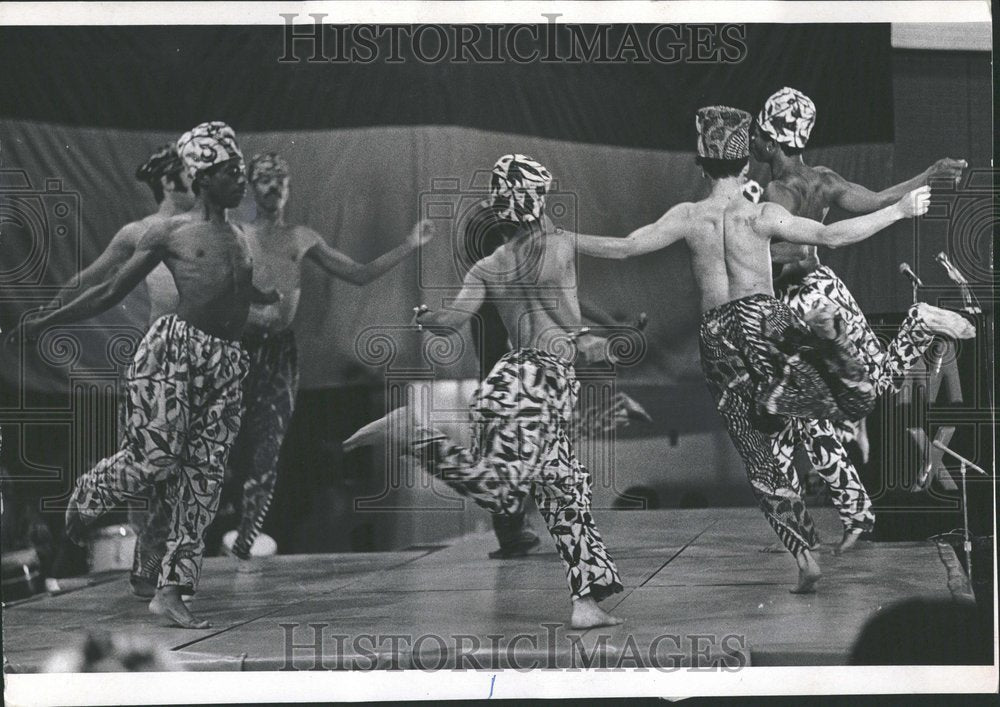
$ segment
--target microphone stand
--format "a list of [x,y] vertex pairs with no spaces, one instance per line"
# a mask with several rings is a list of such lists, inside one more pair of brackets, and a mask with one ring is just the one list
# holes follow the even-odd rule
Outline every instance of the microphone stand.
[[953,451],[939,441],[934,441],[932,445],[947,454],[959,460],[962,492],[963,524],[963,547],[966,560],[967,574],[970,581],[970,590],[973,575],[971,553],[972,545],[968,521],[966,480],[967,466],[985,476],[990,476],[987,472],[961,455]]

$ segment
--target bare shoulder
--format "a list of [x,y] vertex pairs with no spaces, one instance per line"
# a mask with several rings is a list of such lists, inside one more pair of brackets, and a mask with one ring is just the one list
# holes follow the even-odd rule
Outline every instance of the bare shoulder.
[[491,254],[482,258],[472,265],[465,280],[470,278],[478,280],[485,284],[488,284],[496,279],[496,273],[505,271],[504,263],[509,261],[512,255],[507,249],[507,243],[499,247]]
[[324,242],[322,236],[310,227],[303,225],[298,225],[293,228],[293,234],[299,255],[303,255],[320,243]]
[[147,247],[164,244],[177,235],[183,227],[190,224],[190,219],[181,214],[169,217],[154,219],[145,227],[140,235],[142,244]]
[[764,187],[764,200],[772,202],[780,202],[785,199],[799,199],[799,190],[794,187],[793,184],[783,180],[772,180]]
[[139,220],[131,222],[121,227],[117,233],[113,237],[110,245],[114,246],[135,248],[142,236],[154,225],[159,221],[163,221],[163,217],[156,219],[151,216],[147,216]]
[[784,207],[777,203],[767,202],[763,202],[759,204],[754,204],[747,202],[747,207],[751,208],[756,211],[757,217],[770,218],[781,218],[791,216],[790,212]]
[[825,186],[834,187],[841,185],[846,181],[841,175],[830,168],[823,166],[815,166],[811,168],[813,176],[818,178],[821,183]]
[[661,216],[661,220],[668,217],[677,218],[693,217],[693,216],[697,215],[698,205],[696,202],[682,202],[675,205],[669,209]]
[[547,246],[553,247],[561,254],[572,254],[576,252],[576,234],[561,228],[557,228],[547,233],[543,237]]
[[759,204],[747,204],[753,211],[749,220],[754,230],[758,232],[769,231],[776,225],[784,223],[793,217],[791,212],[779,203],[766,202]]
[[671,207],[666,211],[651,225],[656,226],[665,225],[681,221],[686,221],[699,217],[699,204],[695,202],[682,202]]

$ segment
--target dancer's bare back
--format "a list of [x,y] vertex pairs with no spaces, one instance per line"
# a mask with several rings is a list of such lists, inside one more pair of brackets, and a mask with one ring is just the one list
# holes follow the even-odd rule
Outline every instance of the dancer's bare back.
[[[546,218],[544,229],[522,234],[498,247],[492,254],[478,261],[466,275],[461,294],[444,309],[419,313],[418,322],[423,326],[445,332],[458,327],[478,311],[484,300],[494,304],[505,326],[514,349],[531,348],[542,350],[564,357],[570,352],[569,339],[580,332],[582,322],[577,292],[575,243],[572,234],[555,229]],[[593,362],[605,358],[605,339],[585,334],[576,339],[577,349],[585,361]]]
[[559,345],[554,339],[565,339],[566,328],[580,324],[581,314],[577,296],[575,252],[571,239],[560,233],[546,233],[519,238],[506,243],[476,265],[474,269],[484,285],[486,298],[495,305],[505,325],[514,348],[532,348],[547,350]]
[[[763,201],[779,204],[794,215],[823,222],[831,206],[848,183],[835,172],[824,167],[816,167],[800,164],[794,169],[771,181],[764,190]],[[776,241],[771,246],[773,262],[779,265],[797,264],[801,269],[812,269],[819,265],[817,246]]]

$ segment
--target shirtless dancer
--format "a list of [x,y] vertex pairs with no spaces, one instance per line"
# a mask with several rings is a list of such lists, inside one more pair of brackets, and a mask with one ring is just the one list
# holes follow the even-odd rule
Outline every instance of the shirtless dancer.
[[896,221],[925,213],[929,202],[929,188],[923,187],[907,194],[895,204],[869,215],[825,226],[815,221],[791,216],[783,207],[773,204],[756,205],[741,195],[748,171],[750,114],[720,105],[697,111],[698,161],[711,183],[711,193],[700,202],[675,205],[654,224],[641,227],[624,239],[577,235],[578,251],[597,257],[624,258],[659,250],[683,239],[688,245],[703,314],[700,330],[701,361],[712,393],[732,439],[745,464],[750,483],[769,522],[799,565],[799,581],[793,593],[812,592],[822,573],[810,549],[816,544],[814,526],[799,494],[777,464],[771,449],[771,435],[783,426],[783,417],[830,419],[857,419],[867,414],[874,403],[874,390],[840,320],[829,308],[810,312],[810,332],[772,292],[770,246],[771,239],[835,247],[861,241]]
[[[475,395],[472,411],[480,432],[471,450],[452,443],[446,435],[423,424],[415,407],[401,408],[360,430],[343,444],[346,450],[377,442],[384,433],[412,442],[411,452],[426,471],[494,513],[517,513],[530,489],[565,565],[572,598],[571,626],[579,629],[622,623],[599,607],[597,602],[623,589],[618,573],[591,516],[591,477],[575,456],[568,433],[579,386],[570,359],[562,357],[572,348],[569,327],[581,321],[575,279],[575,254],[572,239],[543,226],[544,192],[552,179],[548,171],[531,158],[518,154],[501,156],[493,170],[490,195],[498,217],[520,225],[505,243],[471,267],[452,309],[430,312],[424,305],[417,310],[416,323],[438,332],[449,332],[465,323],[485,300],[495,303],[514,348],[497,362]],[[606,340],[585,333],[577,338],[577,348],[589,361],[605,357]]]
[[[274,493],[280,448],[293,411],[298,382],[297,350],[291,325],[295,317],[301,294],[302,264],[308,261],[322,268],[328,275],[360,286],[371,282],[385,274],[433,237],[433,227],[427,220],[416,224],[403,243],[367,264],[360,264],[339,250],[327,244],[320,234],[306,226],[285,223],[284,211],[290,192],[288,164],[276,152],[256,155],[249,164],[249,179],[257,209],[257,217],[246,229],[254,265],[254,280],[257,288],[277,290],[282,296],[280,306],[252,306],[241,344],[250,357],[250,370],[243,384],[245,410],[242,425],[230,455],[229,468],[233,480],[242,485],[241,515],[231,554],[243,561],[248,560],[255,540],[260,532]],[[241,562],[240,569],[251,568]]]
[[157,482],[165,481],[172,520],[155,595],[149,610],[185,628],[207,628],[209,622],[195,618],[182,601],[182,595],[194,593],[200,573],[205,531],[215,516],[228,452],[241,420],[241,380],[246,374],[249,361],[239,342],[251,303],[278,303],[279,293],[258,291],[252,284],[252,262],[245,236],[228,221],[227,210],[239,205],[246,188],[243,160],[231,128],[221,122],[203,123],[181,137],[177,147],[204,209],[195,219],[185,214],[156,222],[137,241],[133,254],[121,268],[81,292],[58,310],[26,323],[26,334],[33,335],[50,326],[92,317],[119,302],[161,262],[170,270],[178,291],[176,313],[157,318],[141,342],[127,374],[127,425],[121,450],[78,479],[66,516],[67,536],[81,543],[87,526],[131,497],[148,496]]
[[[197,200],[191,189],[191,181],[172,142],[158,148],[135,172],[136,179],[148,185],[158,205],[157,211],[143,218],[125,225],[115,234],[104,250],[78,277],[79,282],[62,288],[54,300],[40,310],[55,309],[78,293],[107,280],[132,257],[140,239],[152,225],[189,212],[195,205]],[[152,528],[161,528],[164,542],[169,519],[169,507],[154,502],[149,511],[130,508],[129,519],[140,538],[137,542],[130,580],[135,594],[149,598],[155,593],[160,557],[147,558],[141,551],[145,544],[140,540]],[[162,262],[144,279],[150,307],[147,325],[151,325],[159,317],[177,311],[177,290],[169,270]],[[156,509],[164,513],[163,522],[154,522]],[[58,580],[53,580],[52,589],[58,591]]]
[[[609,405],[596,405],[585,410],[575,409],[572,428],[575,433],[574,441],[605,435],[613,429],[626,426],[634,419],[653,421],[639,403],[623,392],[618,392]],[[518,224],[498,218],[487,200],[469,219],[464,228],[464,252],[482,257],[490,255],[508,239],[515,235]],[[482,375],[490,371],[500,358],[511,350],[505,325],[494,304],[485,302],[471,321],[473,342],[479,358]],[[492,525],[499,547],[487,554],[490,559],[506,559],[525,556],[541,543],[527,515],[527,508],[522,506],[520,512],[509,514],[491,514]],[[601,309],[581,298],[579,305],[583,319],[600,326],[621,326]],[[645,326],[646,316],[643,312],[636,326],[641,329]]]
[[[764,200],[784,206],[791,214],[822,222],[831,204],[853,213],[869,213],[898,201],[904,194],[935,179],[958,179],[967,164],[964,160],[940,159],[918,176],[877,193],[842,178],[830,169],[805,165],[801,155],[815,122],[816,110],[812,101],[800,92],[787,86],[768,98],[751,131],[751,151],[755,159],[770,164],[772,178],[764,192]],[[896,337],[884,348],[845,285],[830,268],[820,264],[816,246],[776,242],[771,246],[773,263],[783,266],[775,284],[778,297],[800,318],[821,303],[836,307],[860,353],[878,394],[895,389],[905,372],[924,356],[935,335],[953,338],[969,338],[975,335],[975,328],[958,314],[923,303],[913,304]],[[872,530],[875,521],[870,499],[844,447],[844,442],[855,435],[853,423],[790,418],[772,442],[779,465],[793,482],[798,482],[793,463],[795,445],[802,444],[814,468],[829,486],[845,529],[843,538],[834,550],[838,554],[852,547],[862,533]]]

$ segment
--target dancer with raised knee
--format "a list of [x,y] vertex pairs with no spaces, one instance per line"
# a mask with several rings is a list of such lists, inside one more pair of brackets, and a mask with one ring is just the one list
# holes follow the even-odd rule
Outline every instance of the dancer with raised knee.
[[[114,236],[99,256],[78,275],[75,282],[65,285],[51,302],[40,310],[55,309],[78,293],[104,281],[125,265],[133,255],[141,238],[152,225],[187,214],[196,206],[197,198],[191,188],[191,181],[176,148],[176,143],[169,143],[159,147],[135,172],[135,178],[149,187],[158,206],[154,213],[125,225]],[[162,551],[156,554],[143,551],[147,545],[163,545],[169,523],[169,507],[155,499],[164,491],[161,483],[159,492],[150,497],[147,508],[129,507],[129,520],[138,535],[130,578],[133,593],[144,598],[151,598],[155,593]],[[145,277],[144,284],[149,303],[147,327],[164,315],[175,312],[177,304],[177,290],[170,272],[162,262]],[[53,591],[59,591],[59,579],[54,578],[46,581]],[[157,536],[155,542],[149,539],[151,535]],[[123,419],[120,428],[124,430],[125,424]]]
[[[422,420],[413,405],[399,409],[358,431],[345,442],[345,450],[377,442],[385,433],[410,442],[410,451],[427,472],[494,513],[516,514],[531,491],[564,563],[572,600],[571,626],[582,629],[622,622],[599,608],[598,602],[623,589],[617,569],[596,528],[591,512],[591,477],[574,454],[569,432],[579,386],[573,370],[573,324],[580,321],[575,274],[575,254],[572,240],[547,226],[543,218],[546,190],[552,179],[548,171],[532,158],[515,153],[498,159],[491,178],[491,203],[497,216],[518,226],[492,254],[478,261],[465,277],[462,290],[448,310],[430,311],[425,307],[417,308],[417,325],[446,333],[466,322],[485,300],[495,304],[514,348],[495,364],[477,391],[471,408],[478,430],[471,449],[460,446]],[[606,340],[585,333],[575,337],[577,348],[588,361],[606,357]]]
[[227,211],[240,203],[246,189],[245,166],[232,129],[220,121],[200,124],[182,136],[176,145],[204,209],[194,219],[186,214],[155,223],[139,238],[133,254],[122,267],[80,293],[57,310],[26,323],[26,334],[33,335],[50,326],[92,317],[117,303],[162,262],[172,274],[178,293],[176,312],[156,319],[139,345],[127,374],[126,428],[120,452],[101,461],[77,481],[66,515],[67,536],[81,543],[88,526],[129,499],[148,496],[157,482],[164,482],[171,521],[151,611],[184,628],[207,628],[209,623],[194,616],[181,599],[195,592],[200,575],[205,533],[217,510],[228,452],[239,427],[242,403],[240,384],[250,362],[239,343],[251,303],[274,304],[280,300],[279,293],[258,291],[252,284],[252,261],[244,234],[229,221]]
[[[940,159],[916,177],[876,193],[848,181],[829,168],[805,165],[802,155],[815,124],[816,108],[811,99],[796,89],[785,87],[768,98],[751,131],[751,152],[755,159],[769,164],[772,178],[764,190],[763,200],[783,206],[794,215],[822,222],[832,205],[854,214],[870,213],[897,202],[904,194],[937,179],[957,180],[967,165],[964,160]],[[775,283],[776,295],[800,318],[819,305],[835,306],[859,352],[878,395],[896,389],[904,373],[923,357],[935,336],[962,339],[975,336],[975,328],[960,315],[925,303],[913,304],[894,339],[883,347],[851,293],[832,269],[820,263],[816,245],[776,242],[771,245],[773,263],[781,268]],[[827,484],[844,526],[844,536],[834,551],[840,553],[852,547],[860,536],[873,528],[875,519],[870,499],[844,446],[864,425],[860,422],[790,418],[774,439],[773,450],[785,474],[797,483],[793,461],[796,445],[801,444],[814,468]]]
[[756,205],[742,195],[748,170],[750,114],[732,107],[714,106],[700,109],[696,115],[698,161],[711,184],[710,194],[699,202],[677,204],[656,222],[640,228],[623,239],[576,235],[578,251],[595,257],[624,258],[652,252],[682,240],[688,245],[701,308],[700,345],[702,366],[711,392],[732,439],[745,464],[749,481],[766,517],[799,566],[799,580],[792,592],[811,593],[822,573],[811,549],[817,544],[814,524],[801,498],[777,464],[771,448],[771,435],[783,426],[785,418],[859,419],[870,412],[876,393],[842,320],[830,308],[810,311],[807,326],[773,295],[769,246],[772,239],[808,244],[845,245],[863,240],[898,220],[926,212],[929,189],[921,188],[907,194],[895,204],[874,213],[827,226],[793,216],[777,204]]
[[[627,426],[634,420],[652,421],[645,409],[629,395],[620,391],[609,401],[603,400],[581,411],[579,403],[574,410],[572,429],[574,446],[581,440],[603,438],[615,429]],[[484,377],[512,347],[503,321],[493,304],[485,301],[470,322],[473,344],[480,361],[480,371]],[[464,252],[482,258],[490,255],[507,240],[516,235],[517,223],[500,219],[488,200],[467,220],[464,229]],[[523,507],[519,512],[506,514],[491,514],[492,525],[499,547],[487,554],[490,559],[507,559],[525,556],[541,543],[527,515],[527,507]],[[602,327],[618,327],[622,325],[593,303],[580,298],[579,303],[582,320]],[[637,320],[633,327],[639,331],[645,327],[647,318],[644,312]]]

